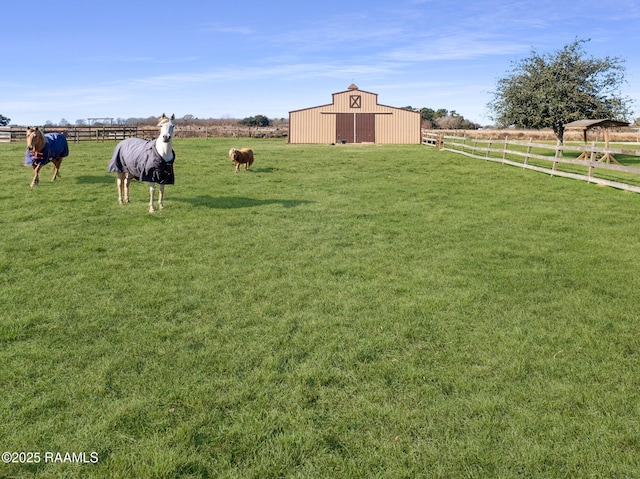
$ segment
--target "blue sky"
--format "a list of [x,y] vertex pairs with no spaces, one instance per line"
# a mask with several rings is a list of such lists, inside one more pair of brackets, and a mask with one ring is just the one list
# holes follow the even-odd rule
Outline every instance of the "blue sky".
[[625,59],[627,83],[622,93],[636,101],[634,117],[640,114],[640,3],[636,0],[526,1],[373,0],[269,1],[116,0],[99,2],[33,0],[3,4],[0,50],[0,114],[12,119],[12,124],[33,125],[98,117],[131,118],[175,113],[178,118],[188,114],[201,118],[243,118],[260,114],[273,118],[288,117],[288,111],[331,103],[331,94],[345,90],[353,82],[366,91],[377,93],[380,104],[454,110],[473,122],[491,124],[486,106],[498,79],[510,71],[513,62],[529,56],[533,48],[540,53],[554,52],[577,39],[591,39],[584,50],[594,57],[615,56]]

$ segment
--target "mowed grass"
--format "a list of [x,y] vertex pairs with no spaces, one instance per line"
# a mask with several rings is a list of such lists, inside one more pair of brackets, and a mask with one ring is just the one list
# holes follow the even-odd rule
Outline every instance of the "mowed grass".
[[[3,185],[0,191],[0,412],[0,450],[41,453],[39,464],[0,464],[0,477],[77,478],[515,478],[636,478],[640,467],[640,300],[640,195],[545,175],[420,146],[369,146],[287,145],[283,140],[176,140],[176,185],[166,188],[165,210],[148,215],[148,187],[133,183],[131,204],[118,206],[114,177],[105,171],[115,143],[73,143],[59,182],[50,183],[48,166],[37,189],[29,189],[31,170],[21,166],[24,145],[0,145]],[[251,171],[235,174],[226,152],[231,147],[253,147],[257,159]],[[44,452],[97,452],[98,463],[78,464],[44,462]]]

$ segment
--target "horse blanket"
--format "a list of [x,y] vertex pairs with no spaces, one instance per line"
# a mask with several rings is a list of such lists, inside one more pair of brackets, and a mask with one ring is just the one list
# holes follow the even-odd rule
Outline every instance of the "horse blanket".
[[175,153],[173,150],[173,160],[169,162],[166,162],[157,151],[155,147],[155,139],[149,141],[135,138],[131,138],[122,141],[116,146],[110,163],[108,168],[108,172],[127,172],[134,178],[139,181],[150,182],[161,184],[174,184],[174,176],[173,161],[175,159]]
[[66,137],[60,133],[48,133],[43,136],[45,136],[46,144],[43,150],[39,152],[32,152],[27,149],[24,158],[24,165],[45,165],[55,159],[67,157],[69,153],[68,145]]

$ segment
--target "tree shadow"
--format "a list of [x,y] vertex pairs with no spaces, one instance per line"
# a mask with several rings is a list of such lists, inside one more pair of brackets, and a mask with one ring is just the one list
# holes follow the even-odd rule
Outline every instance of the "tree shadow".
[[177,201],[185,202],[195,206],[219,209],[251,208],[265,205],[278,204],[285,208],[291,208],[306,204],[312,203],[311,201],[303,200],[292,200],[270,199],[261,200],[257,199],[242,197],[215,197],[207,195],[188,198],[178,198],[172,197],[171,199]]

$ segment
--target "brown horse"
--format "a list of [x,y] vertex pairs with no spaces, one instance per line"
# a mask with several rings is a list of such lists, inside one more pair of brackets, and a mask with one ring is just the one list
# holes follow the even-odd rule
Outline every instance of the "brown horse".
[[34,170],[34,176],[30,185],[32,188],[38,185],[39,181],[39,173],[42,167],[51,162],[54,170],[51,181],[55,181],[59,174],[59,171],[63,158],[69,155],[67,139],[62,133],[51,133],[43,134],[41,130],[37,127],[28,127],[26,137],[27,149],[25,153],[24,161],[25,165],[31,165]]
[[245,164],[245,170],[248,170],[250,166],[254,163],[254,154],[252,150],[248,148],[244,148],[239,150],[232,147],[229,152],[229,156],[235,167],[235,173],[238,173],[241,164]]

